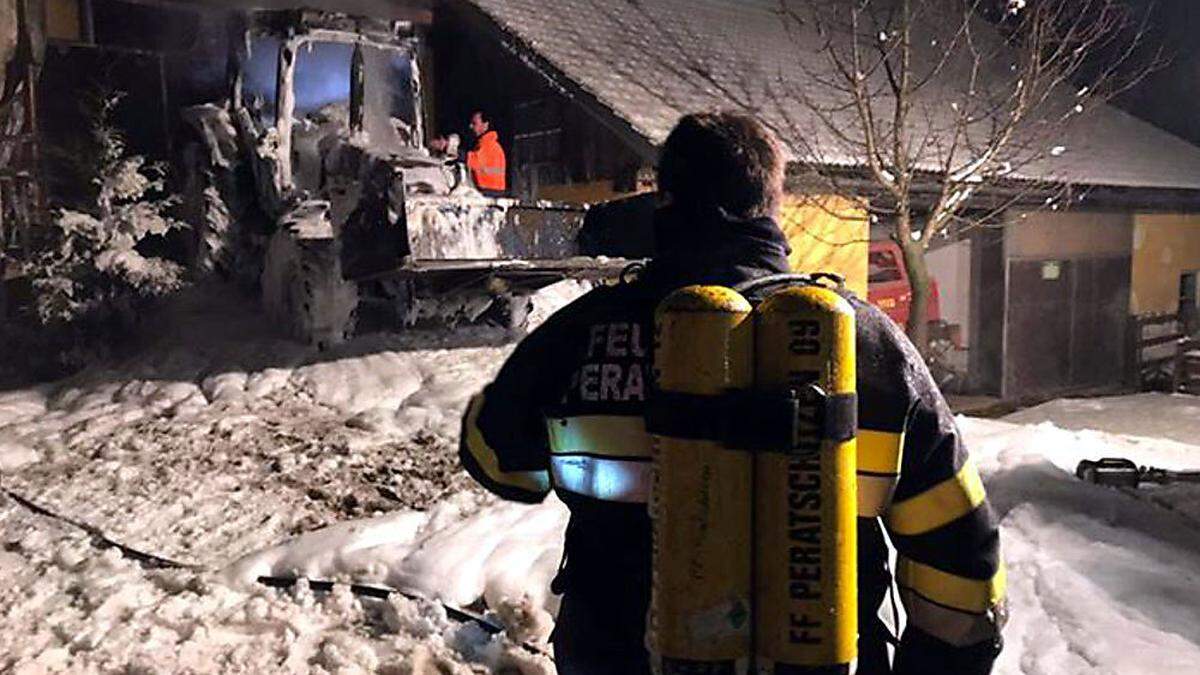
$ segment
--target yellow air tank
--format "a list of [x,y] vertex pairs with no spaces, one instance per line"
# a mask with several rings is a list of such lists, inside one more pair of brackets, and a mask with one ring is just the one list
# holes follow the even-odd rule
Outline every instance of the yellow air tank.
[[791,445],[754,453],[755,660],[757,672],[763,675],[823,674],[848,673],[857,653],[856,430],[855,324],[853,307],[834,291],[816,284],[789,287],[768,297],[755,311],[755,393],[790,392],[797,400],[798,415]]
[[656,319],[655,362],[659,419],[652,412],[649,420],[654,439],[654,479],[649,508],[653,521],[653,587],[649,632],[654,672],[666,675],[690,674],[739,675],[749,672],[751,655],[751,566],[752,454],[723,447],[720,437],[720,397],[732,389],[748,389],[752,379],[752,307],[739,293],[723,287],[690,286],[676,291],[659,304]]

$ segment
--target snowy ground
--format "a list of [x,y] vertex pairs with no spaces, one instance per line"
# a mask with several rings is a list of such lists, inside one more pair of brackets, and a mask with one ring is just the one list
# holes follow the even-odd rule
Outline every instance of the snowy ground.
[[[1007,564],[1012,618],[1005,634],[1008,646],[999,663],[999,673],[1192,673],[1200,661],[1200,604],[1195,595],[1200,579],[1200,485],[1147,489],[1134,495],[1077,481],[1072,474],[1079,459],[1119,456],[1166,468],[1200,466],[1200,448],[1162,439],[1124,436],[1107,432],[1062,430],[1047,421],[1031,425],[979,419],[961,420],[969,444],[980,461],[989,495],[1003,519],[1003,553]],[[1100,425],[1122,428],[1117,418],[1131,408],[1129,399],[1093,399]],[[1189,398],[1158,396],[1156,415],[1183,417],[1194,404]],[[1053,403],[1041,411],[1052,420],[1056,411]]]
[[[0,496],[0,672],[217,672],[554,673],[543,651],[556,603],[546,588],[557,564],[565,510],[556,500],[534,507],[500,503],[475,490],[455,465],[458,416],[467,398],[489,378],[511,347],[502,333],[481,329],[363,339],[321,355],[266,336],[260,315],[251,307],[213,309],[210,296],[199,295],[160,321],[158,342],[133,361],[92,370],[65,383],[0,393],[0,486],[60,514],[94,525],[115,541],[196,567],[151,570],[110,550],[99,552],[85,534]],[[1166,468],[1200,467],[1200,404],[1188,397],[1148,396],[1052,402],[1004,420],[960,420],[1003,521],[1013,611],[999,673],[1184,673],[1200,662],[1200,487],[1176,486],[1129,494],[1080,483],[1071,474],[1078,459],[1119,456]],[[356,597],[342,584],[331,593],[271,590],[254,582],[259,575],[296,576],[401,587],[460,606],[486,610],[508,633],[492,639],[475,625],[450,620],[438,604],[397,598],[381,601]],[[571,295],[571,289],[556,289],[541,314]]]
[[[510,351],[509,337],[499,330],[463,329],[448,335],[367,336],[330,353],[318,353],[271,337],[256,309],[229,297],[197,293],[149,328],[159,338],[132,361],[94,369],[60,384],[0,393],[0,486],[64,516],[87,522],[123,544],[201,568],[197,570],[145,570],[111,550],[99,554],[83,534],[0,498],[0,672],[109,672],[129,667],[138,672],[320,671],[437,672],[442,661],[451,672],[469,672],[468,661],[494,668],[513,661],[530,673],[536,658],[510,640],[489,640],[476,628],[449,621],[437,607],[399,599],[389,603],[359,600],[340,589],[329,596],[283,592],[227,581],[222,569],[240,556],[322,526],[392,512],[437,530],[492,504],[456,466],[459,412]],[[521,607],[497,601],[492,606],[515,615]]]

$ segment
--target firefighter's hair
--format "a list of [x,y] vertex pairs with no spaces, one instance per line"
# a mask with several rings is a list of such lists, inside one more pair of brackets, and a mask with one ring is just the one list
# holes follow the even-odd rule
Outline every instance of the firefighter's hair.
[[776,215],[782,198],[785,166],[786,162],[781,144],[773,132],[752,116],[728,112],[707,112],[684,115],[678,122],[663,144],[658,167],[658,188],[670,194],[675,204],[720,207],[732,217],[749,218]]

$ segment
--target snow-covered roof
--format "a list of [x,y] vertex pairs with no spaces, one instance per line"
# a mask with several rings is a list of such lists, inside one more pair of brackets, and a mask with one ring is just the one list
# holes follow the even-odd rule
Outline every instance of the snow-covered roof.
[[[774,0],[566,0],[466,0],[483,13],[508,45],[610,122],[653,147],[660,145],[679,116],[690,111],[750,107],[779,131],[796,156],[805,156],[796,142],[797,133],[822,134],[804,123],[805,108],[781,92],[802,90],[819,97],[811,85],[813,72],[832,67],[815,49],[816,35],[800,35],[806,28],[782,20]],[[1200,148],[1108,105],[1096,104],[1056,132],[1051,151],[1012,175],[1095,186],[1200,190]],[[823,163],[854,166],[862,161],[826,139],[818,138]],[[1059,100],[1058,104],[1073,108],[1072,100]]]

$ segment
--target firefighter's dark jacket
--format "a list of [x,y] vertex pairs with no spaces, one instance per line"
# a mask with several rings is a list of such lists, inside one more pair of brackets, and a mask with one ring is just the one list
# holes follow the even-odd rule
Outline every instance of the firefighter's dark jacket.
[[[538,503],[554,488],[572,512],[565,543],[566,561],[555,589],[623,607],[644,608],[650,581],[650,525],[645,502],[649,490],[650,450],[641,413],[651,382],[653,309],[669,291],[690,284],[734,285],[752,278],[788,271],[786,240],[772,220],[733,220],[720,213],[694,213],[668,208],[656,214],[655,235],[659,254],[636,281],[595,289],[551,317],[518,345],[493,382],[473,400],[463,420],[461,461],[475,479],[503,498]],[[988,673],[1000,643],[1005,584],[997,523],[947,405],[920,358],[900,329],[877,309],[847,294],[857,314],[858,459],[860,554],[860,672],[887,672],[884,641],[891,638],[875,616],[891,582],[881,524],[898,552],[895,577],[909,622],[896,655],[896,673]],[[627,612],[634,637],[645,619],[636,609]]]

